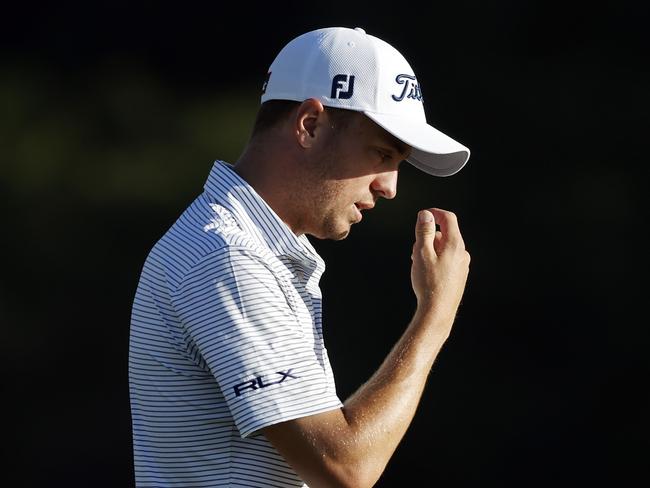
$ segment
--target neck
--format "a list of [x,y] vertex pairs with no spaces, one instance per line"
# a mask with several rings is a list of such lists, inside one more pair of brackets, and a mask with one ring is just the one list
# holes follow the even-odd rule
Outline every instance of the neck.
[[297,168],[289,148],[280,148],[278,142],[264,141],[251,141],[235,164],[233,169],[240,176],[257,192],[291,230],[294,234],[299,235],[304,233],[300,224],[301,218],[298,212],[299,207],[296,203],[296,182],[301,179],[295,177]]

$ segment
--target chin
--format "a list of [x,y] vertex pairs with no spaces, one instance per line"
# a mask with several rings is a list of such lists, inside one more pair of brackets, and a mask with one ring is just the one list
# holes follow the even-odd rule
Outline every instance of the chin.
[[339,223],[341,225],[330,227],[328,234],[328,239],[335,240],[342,240],[346,238],[351,233],[352,222],[344,221]]
[[329,239],[337,241],[345,239],[349,234],[350,233],[350,229],[347,230],[337,235],[329,237]]
[[333,240],[337,241],[345,239],[349,235],[351,227],[350,222],[345,224],[337,225],[326,225],[322,227],[318,233],[312,233],[313,236],[319,239],[326,240]]
[[346,229],[348,230],[337,232],[332,232],[310,233],[313,237],[322,240],[332,240],[337,241],[345,239],[350,233],[350,229]]

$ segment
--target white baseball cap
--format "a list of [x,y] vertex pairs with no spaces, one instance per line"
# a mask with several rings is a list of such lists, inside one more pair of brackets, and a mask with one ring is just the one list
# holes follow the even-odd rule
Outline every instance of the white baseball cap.
[[275,99],[302,101],[315,97],[325,106],[347,109],[361,112],[401,141],[413,148],[407,161],[427,173],[437,176],[448,176],[456,173],[464,166],[469,158],[470,152],[468,148],[428,124],[425,116],[421,89],[414,72],[404,57],[394,48],[383,40],[367,34],[360,28],[333,27],[320,29],[305,33],[290,41],[279,53],[271,65],[262,90],[261,103]]

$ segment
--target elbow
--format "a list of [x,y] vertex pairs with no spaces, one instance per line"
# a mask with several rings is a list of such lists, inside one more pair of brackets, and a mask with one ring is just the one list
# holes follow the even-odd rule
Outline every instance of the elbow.
[[329,470],[331,477],[328,483],[324,484],[323,487],[348,488],[370,488],[374,486],[381,475],[383,469],[375,469],[376,467],[363,462],[357,463],[343,463],[336,466],[330,466]]
[[372,488],[375,484],[379,477],[369,476],[363,476],[358,473],[354,473],[349,476],[341,486],[341,488]]

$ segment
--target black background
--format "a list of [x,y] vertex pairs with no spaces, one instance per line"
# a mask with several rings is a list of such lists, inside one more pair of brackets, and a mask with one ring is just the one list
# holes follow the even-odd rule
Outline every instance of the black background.
[[644,313],[647,241],[644,198],[648,177],[648,71],[647,15],[633,2],[586,3],[454,1],[421,3],[247,3],[149,2],[25,3],[2,12],[0,57],[2,258],[0,304],[3,402],[8,433],[2,445],[11,486],[134,486],[127,371],[128,328],[131,303],[145,254],[200,190],[214,159],[235,160],[248,136],[264,75],[278,50],[293,37],[312,29],[330,26],[360,27],[394,45],[410,61],[421,83],[429,122],[471,148],[471,160],[460,173],[449,178],[427,177],[405,164],[395,201],[380,203],[344,242],[314,242],[329,266],[322,280],[327,345],[342,399],[371,375],[407,324],[415,304],[409,281],[410,248],[417,209],[434,206],[456,211],[472,261],[469,282],[452,335],[437,360],[416,417],[377,486],[585,486],[602,481],[612,486],[646,486],[648,479],[648,321]]

